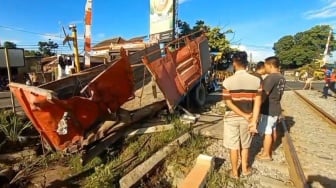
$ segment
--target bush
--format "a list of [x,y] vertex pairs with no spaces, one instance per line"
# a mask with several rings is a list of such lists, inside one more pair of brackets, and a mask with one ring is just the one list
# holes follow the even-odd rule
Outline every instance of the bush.
[[30,121],[26,121],[22,116],[17,115],[14,113],[10,111],[1,111],[0,114],[0,132],[2,132],[5,136],[6,137],[4,142],[8,141],[14,143],[18,142],[20,141],[20,137],[23,131],[28,128],[32,125]]

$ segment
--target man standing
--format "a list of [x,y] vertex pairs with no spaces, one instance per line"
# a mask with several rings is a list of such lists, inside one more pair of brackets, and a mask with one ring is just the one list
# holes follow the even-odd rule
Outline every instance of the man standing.
[[278,58],[274,56],[271,57],[268,57],[265,61],[265,66],[266,72],[270,74],[264,79],[263,85],[263,93],[266,97],[263,101],[261,108],[261,117],[260,122],[258,128],[258,132],[264,135],[263,147],[263,151],[259,154],[258,153],[257,159],[265,161],[272,161],[272,145],[276,139],[276,126],[278,122],[278,119],[282,111],[280,102],[284,91],[286,82],[284,76],[280,72],[280,62]]
[[259,61],[256,65],[256,69],[253,75],[259,78],[260,78],[261,82],[266,76],[265,74],[266,74],[264,62],[263,61]]
[[246,52],[237,52],[232,56],[235,74],[224,80],[223,85],[223,94],[226,105],[232,111],[226,111],[224,119],[224,146],[230,149],[230,156],[232,169],[229,176],[233,178],[238,178],[238,159],[239,153],[241,150],[241,156],[242,176],[248,176],[253,172],[248,166],[248,158],[252,137],[251,133],[255,133],[257,132],[256,128],[261,104],[261,87],[259,78],[250,74],[246,70],[247,64],[248,64]]
[[323,95],[320,97],[323,98],[327,99],[328,95],[329,87],[330,89],[331,75],[332,74],[331,70],[330,70],[325,66],[321,68],[325,69],[324,70],[324,76],[325,74],[324,78],[325,84],[323,88]]

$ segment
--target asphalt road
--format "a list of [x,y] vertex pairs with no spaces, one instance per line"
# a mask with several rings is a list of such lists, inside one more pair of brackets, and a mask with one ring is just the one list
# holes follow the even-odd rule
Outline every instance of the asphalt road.
[[[7,108],[11,108],[12,106],[10,95],[10,92],[0,92],[0,109]],[[17,101],[16,100],[14,101],[17,108],[19,107],[19,105]],[[15,97],[14,98],[15,100]]]
[[[304,88],[305,83],[301,81],[296,82],[294,81],[287,81],[286,84],[289,88],[287,88],[286,90],[290,90],[288,89],[291,88],[296,90],[300,90]],[[312,85],[312,89],[320,91],[323,91],[323,87],[324,85],[323,81],[319,81],[317,82],[313,82]]]

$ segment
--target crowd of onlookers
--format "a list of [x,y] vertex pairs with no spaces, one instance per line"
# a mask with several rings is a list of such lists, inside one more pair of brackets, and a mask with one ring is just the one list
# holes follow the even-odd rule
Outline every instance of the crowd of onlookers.
[[260,135],[263,139],[263,143],[261,151],[255,158],[261,161],[272,161],[272,147],[277,137],[276,128],[282,111],[280,102],[285,89],[286,79],[280,71],[280,62],[278,58],[274,56],[266,58],[264,62],[259,62],[253,75],[247,71],[248,62],[246,52],[237,52],[232,56],[234,74],[223,81],[223,97],[226,105],[230,110],[225,112],[224,123],[224,133],[223,138],[224,146],[230,149],[230,156],[231,164],[230,177],[236,179],[242,176],[247,176],[252,175],[253,171],[249,162],[250,152],[250,148],[253,136]]
[[[224,114],[224,133],[223,138],[224,146],[230,150],[230,156],[231,164],[230,177],[236,179],[242,176],[247,176],[252,175],[253,171],[249,163],[251,141],[254,135],[262,138],[263,142],[259,149],[261,150],[255,158],[261,161],[272,161],[273,146],[277,138],[277,126],[280,120],[282,110],[281,105],[281,101],[285,88],[286,80],[283,74],[280,70],[280,60],[275,56],[266,58],[265,61],[258,62],[253,73],[249,72],[247,66],[248,66],[247,55],[245,52],[236,52],[232,57],[234,74],[224,79],[223,84],[223,98],[229,110]],[[324,76],[323,98],[327,98],[329,89],[335,91],[336,72],[326,67],[322,67]],[[307,71],[301,76],[306,83],[303,89],[307,88],[311,89],[311,83],[314,79],[314,75],[309,75]],[[297,78],[300,75],[295,73]]]

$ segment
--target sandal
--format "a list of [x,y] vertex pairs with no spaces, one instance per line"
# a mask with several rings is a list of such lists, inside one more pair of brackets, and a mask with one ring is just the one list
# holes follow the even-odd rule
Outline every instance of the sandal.
[[241,176],[243,177],[247,177],[251,176],[254,172],[254,169],[252,168],[248,168],[248,171],[245,173],[242,172]]
[[270,157],[265,157],[261,155],[263,154],[259,153],[256,158],[260,161],[270,161],[274,160]]
[[239,179],[239,176],[238,175],[234,175],[232,172],[232,170],[229,170],[228,173],[229,173],[229,177],[232,179],[237,180]]

